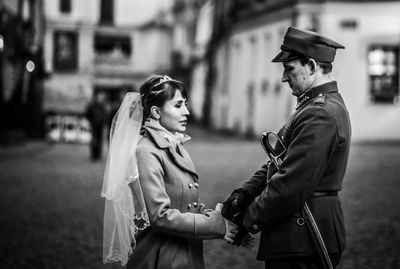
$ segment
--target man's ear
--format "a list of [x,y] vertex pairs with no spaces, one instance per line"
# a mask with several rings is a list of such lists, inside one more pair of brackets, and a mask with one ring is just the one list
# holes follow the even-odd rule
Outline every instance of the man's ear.
[[313,59],[311,58],[310,60],[309,58],[308,65],[310,69],[310,74],[313,75],[316,71],[317,66],[317,62]]
[[152,106],[150,110],[150,113],[153,118],[159,120],[160,118],[160,108],[156,106]]

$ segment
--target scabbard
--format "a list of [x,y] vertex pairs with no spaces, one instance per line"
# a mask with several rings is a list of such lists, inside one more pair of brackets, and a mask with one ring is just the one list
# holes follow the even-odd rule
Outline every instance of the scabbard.
[[323,268],[326,269],[333,269],[329,254],[325,245],[324,241],[317,225],[310,209],[307,203],[305,203],[301,211],[303,217],[310,233],[314,242],[323,264]]
[[[276,134],[271,132],[267,132],[262,134],[260,141],[262,146],[270,159],[270,163],[268,171],[267,180],[266,179],[267,184],[274,173],[279,170],[282,159],[286,151],[286,148],[279,136]],[[307,226],[322,261],[324,269],[333,269],[333,267],[329,255],[322,237],[314,218],[310,209],[307,203],[305,203],[302,208],[301,213]],[[269,141],[269,135],[272,134],[276,137],[276,141],[278,141],[274,147],[272,147]],[[271,164],[274,164],[276,170],[270,170],[272,169]]]

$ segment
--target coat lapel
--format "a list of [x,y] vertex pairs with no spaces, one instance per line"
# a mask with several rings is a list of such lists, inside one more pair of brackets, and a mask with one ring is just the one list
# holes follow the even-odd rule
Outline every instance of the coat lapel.
[[172,148],[167,142],[157,131],[150,128],[143,127],[146,131],[153,139],[155,143],[159,148],[168,150],[173,160],[177,165],[179,167],[195,176],[196,182],[198,178],[198,175],[189,154],[188,153],[183,147],[179,145],[179,150],[182,155],[179,154],[176,149]]

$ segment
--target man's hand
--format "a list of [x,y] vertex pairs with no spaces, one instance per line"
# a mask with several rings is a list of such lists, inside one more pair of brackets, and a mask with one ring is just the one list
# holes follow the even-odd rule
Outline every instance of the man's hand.
[[240,189],[236,189],[227,200],[223,203],[223,208],[221,214],[227,219],[231,221],[233,220],[236,214],[243,210],[251,203],[251,199],[246,194],[246,192]]
[[247,234],[242,241],[242,246],[250,250],[254,247],[255,242],[255,238],[249,233],[247,233]]
[[246,230],[242,224],[243,217],[244,213],[242,210],[240,213],[236,214],[233,220],[233,221],[237,226],[237,231],[235,236],[233,239],[233,244],[237,246],[241,246],[246,236],[249,235],[248,231]]
[[245,228],[241,225],[237,225],[237,232],[234,238],[233,239],[233,245],[240,246],[242,245],[242,242],[244,242],[245,237],[249,234]]

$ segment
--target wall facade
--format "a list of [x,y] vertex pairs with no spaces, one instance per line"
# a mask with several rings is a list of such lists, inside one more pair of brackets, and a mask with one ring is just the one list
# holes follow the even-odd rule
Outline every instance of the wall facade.
[[[293,111],[296,103],[295,97],[291,96],[291,90],[286,83],[280,82],[283,70],[281,63],[270,63],[271,59],[277,54],[287,28],[292,25],[300,28],[316,30],[345,45],[346,50],[338,50],[333,69],[333,79],[338,81],[339,88],[349,109],[353,130],[353,141],[388,140],[398,140],[400,136],[400,127],[397,123],[400,116],[399,89],[399,67],[400,19],[397,15],[400,10],[400,3],[391,2],[387,3],[341,3],[304,4],[287,6],[259,17],[245,19],[235,24],[229,37],[220,45],[216,61],[218,68],[218,77],[214,93],[213,110],[213,126],[219,129],[227,129],[242,133],[250,133],[257,135],[265,131],[278,130]],[[385,86],[394,95],[388,97],[377,90]],[[379,64],[371,64],[378,58],[385,52],[385,59]]]
[[[62,0],[46,0],[45,5],[46,24],[45,45],[45,67],[49,76],[45,83],[45,111],[60,113],[82,113],[94,92],[104,92],[109,103],[118,101],[123,93],[129,90],[137,90],[147,76],[154,73],[164,73],[169,69],[170,63],[171,40],[169,27],[160,16],[152,21],[138,24],[134,15],[136,6],[128,0],[113,1],[112,12],[104,19],[101,14],[101,0],[95,0],[81,1],[71,0],[70,11],[62,11],[60,4]],[[125,5],[125,9],[120,8]]]

